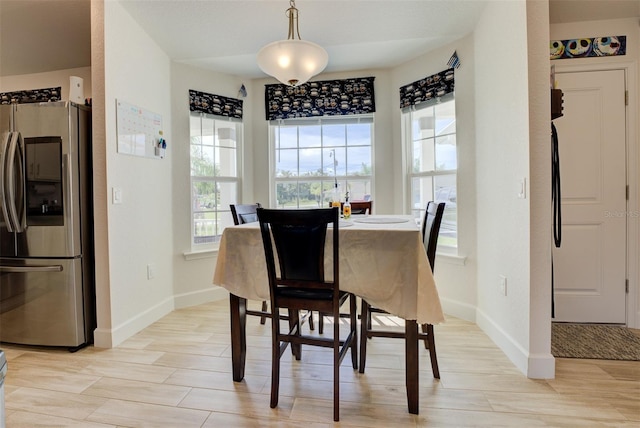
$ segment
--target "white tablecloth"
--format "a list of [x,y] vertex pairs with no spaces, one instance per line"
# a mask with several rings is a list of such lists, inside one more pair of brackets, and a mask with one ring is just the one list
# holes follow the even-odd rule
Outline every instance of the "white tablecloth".
[[[400,223],[363,223],[352,220],[340,228],[340,288],[362,297],[373,306],[381,308],[404,319],[416,320],[420,323],[438,324],[445,321],[432,273],[421,238],[421,234],[412,217],[403,216],[407,221]],[[268,280],[262,242],[258,222],[225,228],[221,241],[213,282],[237,296],[253,300],[269,300]],[[326,273],[332,278],[331,262],[327,261]],[[369,216],[370,222],[377,216]],[[331,245],[331,239],[327,239],[327,245]]]

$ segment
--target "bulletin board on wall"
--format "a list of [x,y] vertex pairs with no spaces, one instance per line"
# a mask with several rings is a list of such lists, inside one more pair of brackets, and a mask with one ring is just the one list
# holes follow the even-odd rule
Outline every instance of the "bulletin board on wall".
[[117,131],[117,149],[118,153],[145,157],[157,158],[156,151],[158,144],[162,137],[162,116],[158,114],[126,102],[121,100],[116,100],[117,109],[116,113]]

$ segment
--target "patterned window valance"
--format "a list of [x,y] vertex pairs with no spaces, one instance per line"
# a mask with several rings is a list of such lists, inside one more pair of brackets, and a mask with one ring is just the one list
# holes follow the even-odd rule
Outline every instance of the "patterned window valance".
[[189,101],[190,111],[197,111],[215,115],[224,116],[233,118],[242,119],[243,113],[243,101],[238,99],[221,96],[193,90],[189,90]]
[[424,78],[407,85],[400,87],[400,108],[404,109],[424,103],[431,102],[435,102],[446,95],[454,92],[454,69],[451,68],[430,76]]
[[53,88],[48,88],[7,92],[0,93],[0,104],[22,103],[32,103],[60,101],[61,99],[61,87],[51,87]]
[[266,119],[271,120],[339,115],[367,114],[375,112],[374,77],[367,77],[363,78],[356,78],[310,82],[294,87],[282,84],[275,84],[265,85],[265,101]]

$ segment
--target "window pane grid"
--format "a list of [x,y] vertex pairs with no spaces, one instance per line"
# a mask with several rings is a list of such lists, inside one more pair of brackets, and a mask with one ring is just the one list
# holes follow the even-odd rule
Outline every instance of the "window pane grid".
[[229,205],[236,202],[238,198],[239,181],[238,154],[239,142],[238,138],[241,134],[241,123],[215,119],[209,115],[198,113],[192,113],[190,117],[191,177],[192,247],[209,247],[219,242],[223,229],[233,223]]
[[457,163],[455,101],[450,101],[415,111],[404,113],[405,119],[408,126],[407,144],[410,161],[407,170],[407,179],[409,183],[410,195],[410,211],[417,218],[422,218],[428,201],[446,202],[445,211],[440,231],[439,245],[457,247],[457,206],[456,185]]
[[[293,207],[300,208],[312,206],[323,206],[325,201],[329,201],[333,195],[334,181],[338,181],[340,194],[344,199],[344,193],[349,190],[352,199],[363,198],[371,193],[372,123],[357,123],[358,119],[354,118],[354,122],[331,123],[331,120],[321,120],[311,123],[289,124],[279,123],[271,125],[275,151],[275,174],[276,202],[279,207]],[[289,139],[283,144],[283,133]],[[363,179],[368,184],[362,185]]]

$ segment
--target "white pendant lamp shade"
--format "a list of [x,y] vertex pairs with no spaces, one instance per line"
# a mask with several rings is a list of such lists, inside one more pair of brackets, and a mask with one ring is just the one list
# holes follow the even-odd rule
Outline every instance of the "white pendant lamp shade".
[[288,39],[274,42],[263,47],[258,53],[257,62],[262,71],[274,77],[286,85],[296,86],[304,83],[324,70],[328,62],[328,54],[322,47],[314,43],[301,40],[298,28],[298,10],[295,6],[295,0],[290,0],[290,7],[286,10],[289,21],[289,28]]
[[305,83],[312,77],[323,71],[327,65],[328,61],[328,54],[323,48],[316,44],[311,42],[300,40],[290,39],[271,43],[262,48],[258,53],[257,58],[258,65],[265,73],[274,77],[284,84],[295,86]]

